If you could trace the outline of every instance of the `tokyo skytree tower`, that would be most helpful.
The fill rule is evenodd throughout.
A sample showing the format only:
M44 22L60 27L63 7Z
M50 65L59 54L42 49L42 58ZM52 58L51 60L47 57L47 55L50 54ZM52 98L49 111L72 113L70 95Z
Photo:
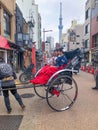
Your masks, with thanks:
M59 31L59 42L61 45L62 40L61 42L62 38L62 31L63 27L62 22L62 3L60 1L60 12L59 23L59 27L58 25Z

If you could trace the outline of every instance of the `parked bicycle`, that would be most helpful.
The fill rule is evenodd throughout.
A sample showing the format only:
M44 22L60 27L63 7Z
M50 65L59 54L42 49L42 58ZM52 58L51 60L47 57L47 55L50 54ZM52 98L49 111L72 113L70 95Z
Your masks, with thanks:
M30 64L27 68L23 69L25 70L20 74L19 79L21 83L28 83L30 79L31 79L35 76L34 75L32 71L34 67L34 64Z

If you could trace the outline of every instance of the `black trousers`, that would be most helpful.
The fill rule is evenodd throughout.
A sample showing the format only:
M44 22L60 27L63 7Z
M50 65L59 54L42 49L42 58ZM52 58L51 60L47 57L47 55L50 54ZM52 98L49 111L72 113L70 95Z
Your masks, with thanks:
M9 96L9 91L14 95L16 93L17 93L16 85L15 84L11 86L3 86L2 89L7 89L12 88L12 90L3 90L3 96ZM14 88L15 88L15 89L14 90Z
M23 104L22 100L20 95L18 93L16 88L15 90L16 86L14 83L14 85L8 86L3 86L2 89L6 89L13 88L12 90L7 90L3 90L3 93L5 105L8 111L12 110L10 103L9 95L9 91L10 91L15 98L18 102L21 107Z

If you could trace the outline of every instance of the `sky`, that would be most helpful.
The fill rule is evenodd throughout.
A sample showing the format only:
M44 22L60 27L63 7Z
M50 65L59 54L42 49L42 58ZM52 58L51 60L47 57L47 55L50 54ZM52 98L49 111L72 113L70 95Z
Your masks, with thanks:
M46 31L49 30L53 30L49 32L46 32L45 35L45 39L47 36L51 36L55 38L55 43L58 42L59 42L59 31L58 27L59 23L60 9L60 2L62 2L62 19L63 17L62 21L63 27L62 33L66 33L68 29L71 25L71 21L75 19L80 24L84 23L85 13L85 4L87 0L35 0L35 3L36 4L38 5L38 10L41 16L42 32L42 40L43 38L43 29L44 27ZM16 1L23 12L24 17L29 19L29 15L28 9L30 8L32 7L32 1L34 1L34 0L16 0ZM25 8L29 8L27 9Z
M59 23L60 7L60 2L62 2L62 19L63 17L62 21L63 27L62 33L66 33L68 29L71 25L71 21L75 19L80 24L84 23L85 13L85 4L87 0L35 0L35 3L38 4L38 9L41 16L42 22L42 31L44 27L46 31L48 30L52 30L51 32L47 32L45 33L45 37L50 36L54 37L56 43L57 42L59 41L59 31L58 27Z

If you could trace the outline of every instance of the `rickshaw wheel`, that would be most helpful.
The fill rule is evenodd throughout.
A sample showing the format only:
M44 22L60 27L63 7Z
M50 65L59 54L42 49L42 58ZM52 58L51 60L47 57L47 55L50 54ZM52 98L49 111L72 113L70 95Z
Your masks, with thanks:
M48 86L44 85L39 85L41 86L34 86L34 90L37 96L38 96L43 99L46 99L46 94ZM51 94L47 96L49 97L53 96L51 95Z
M41 85L39 86L34 86L34 90L37 96L41 97L39 98L45 99L46 97L46 93L47 87L43 85L44 86Z
M48 89L47 87L46 98L47 102L50 107L54 110L59 112L64 111L70 108L74 103L77 97L78 93L78 89L76 81L71 77L66 75L61 75L59 76L50 83ZM49 98L49 96L51 93L51 98Z

